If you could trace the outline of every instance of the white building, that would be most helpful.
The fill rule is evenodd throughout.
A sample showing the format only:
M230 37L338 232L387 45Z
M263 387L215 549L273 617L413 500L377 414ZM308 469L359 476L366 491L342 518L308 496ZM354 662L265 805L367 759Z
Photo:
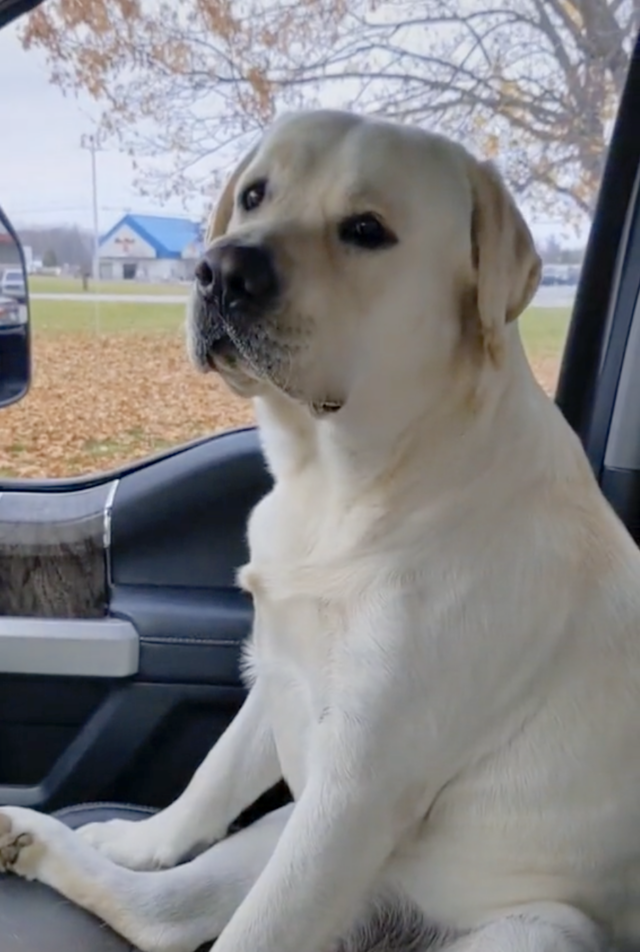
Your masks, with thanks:
M127 214L100 239L99 247L100 277L104 279L154 281L191 280L195 265L202 251L201 224L186 219L160 216Z

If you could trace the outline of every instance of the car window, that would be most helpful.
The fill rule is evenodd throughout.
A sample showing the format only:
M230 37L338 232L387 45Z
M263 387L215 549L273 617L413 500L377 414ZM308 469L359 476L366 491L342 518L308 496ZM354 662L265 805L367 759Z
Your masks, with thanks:
M544 263L541 287L520 323L528 354L542 385L552 394L608 142L640 18L638 4L630 0L498 1L489 5L469 0L353 0L310 0L304 3L190 0L174 5L115 0L49 1L0 33L0 127L2 131L1 201L21 234L28 263L33 329L34 381L26 400L4 411L0 431L0 475L38 478L75 476L111 468L199 437L253 421L251 406L230 395L214 375L201 376L190 370L184 353L183 326L186 296L203 244L206 218L227 175L272 117L286 109L322 105L352 108L447 133L498 165L515 193L535 235ZM4 295L13 277L6 269L1 290Z

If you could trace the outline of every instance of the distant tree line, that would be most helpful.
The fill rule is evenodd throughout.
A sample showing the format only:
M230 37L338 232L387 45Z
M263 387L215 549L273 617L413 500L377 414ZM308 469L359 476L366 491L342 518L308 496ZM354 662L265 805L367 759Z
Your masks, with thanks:
M539 243L538 249L545 264L554 264L577 265L581 264L583 259L585 249L582 247L564 247L560 243L553 235L544 242Z
M49 227L33 226L18 227L19 236L23 244L32 248L34 259L40 259L45 267L67 266L81 271L89 269L91 265L92 249L92 238L91 233L76 226L62 226Z

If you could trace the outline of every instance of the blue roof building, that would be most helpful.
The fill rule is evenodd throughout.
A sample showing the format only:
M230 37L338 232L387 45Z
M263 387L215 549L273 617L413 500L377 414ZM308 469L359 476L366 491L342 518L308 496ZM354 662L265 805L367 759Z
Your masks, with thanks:
M127 214L102 236L99 243L100 273L103 279L156 281L190 280L196 263L203 250L203 224L183 218L162 216Z

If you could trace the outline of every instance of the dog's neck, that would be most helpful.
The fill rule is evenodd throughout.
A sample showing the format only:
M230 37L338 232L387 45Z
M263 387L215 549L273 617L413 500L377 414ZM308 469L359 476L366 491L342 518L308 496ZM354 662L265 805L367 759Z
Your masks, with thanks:
M264 451L275 481L287 482L311 470L322 473L323 486L354 502L364 494L383 496L403 492L406 486L418 484L423 495L464 477L465 462L473 457L474 465L493 465L496 455L509 457L511 440L519 441L522 432L533 432L529 418L539 412L540 403L549 402L532 375L517 329L510 327L503 366L482 368L471 387L469 377L434 379L426 386L415 386L410 375L399 372L396 379L387 382L387 393L365 381L355 386L345 406L338 412L317 420L306 407L277 392L254 400Z

